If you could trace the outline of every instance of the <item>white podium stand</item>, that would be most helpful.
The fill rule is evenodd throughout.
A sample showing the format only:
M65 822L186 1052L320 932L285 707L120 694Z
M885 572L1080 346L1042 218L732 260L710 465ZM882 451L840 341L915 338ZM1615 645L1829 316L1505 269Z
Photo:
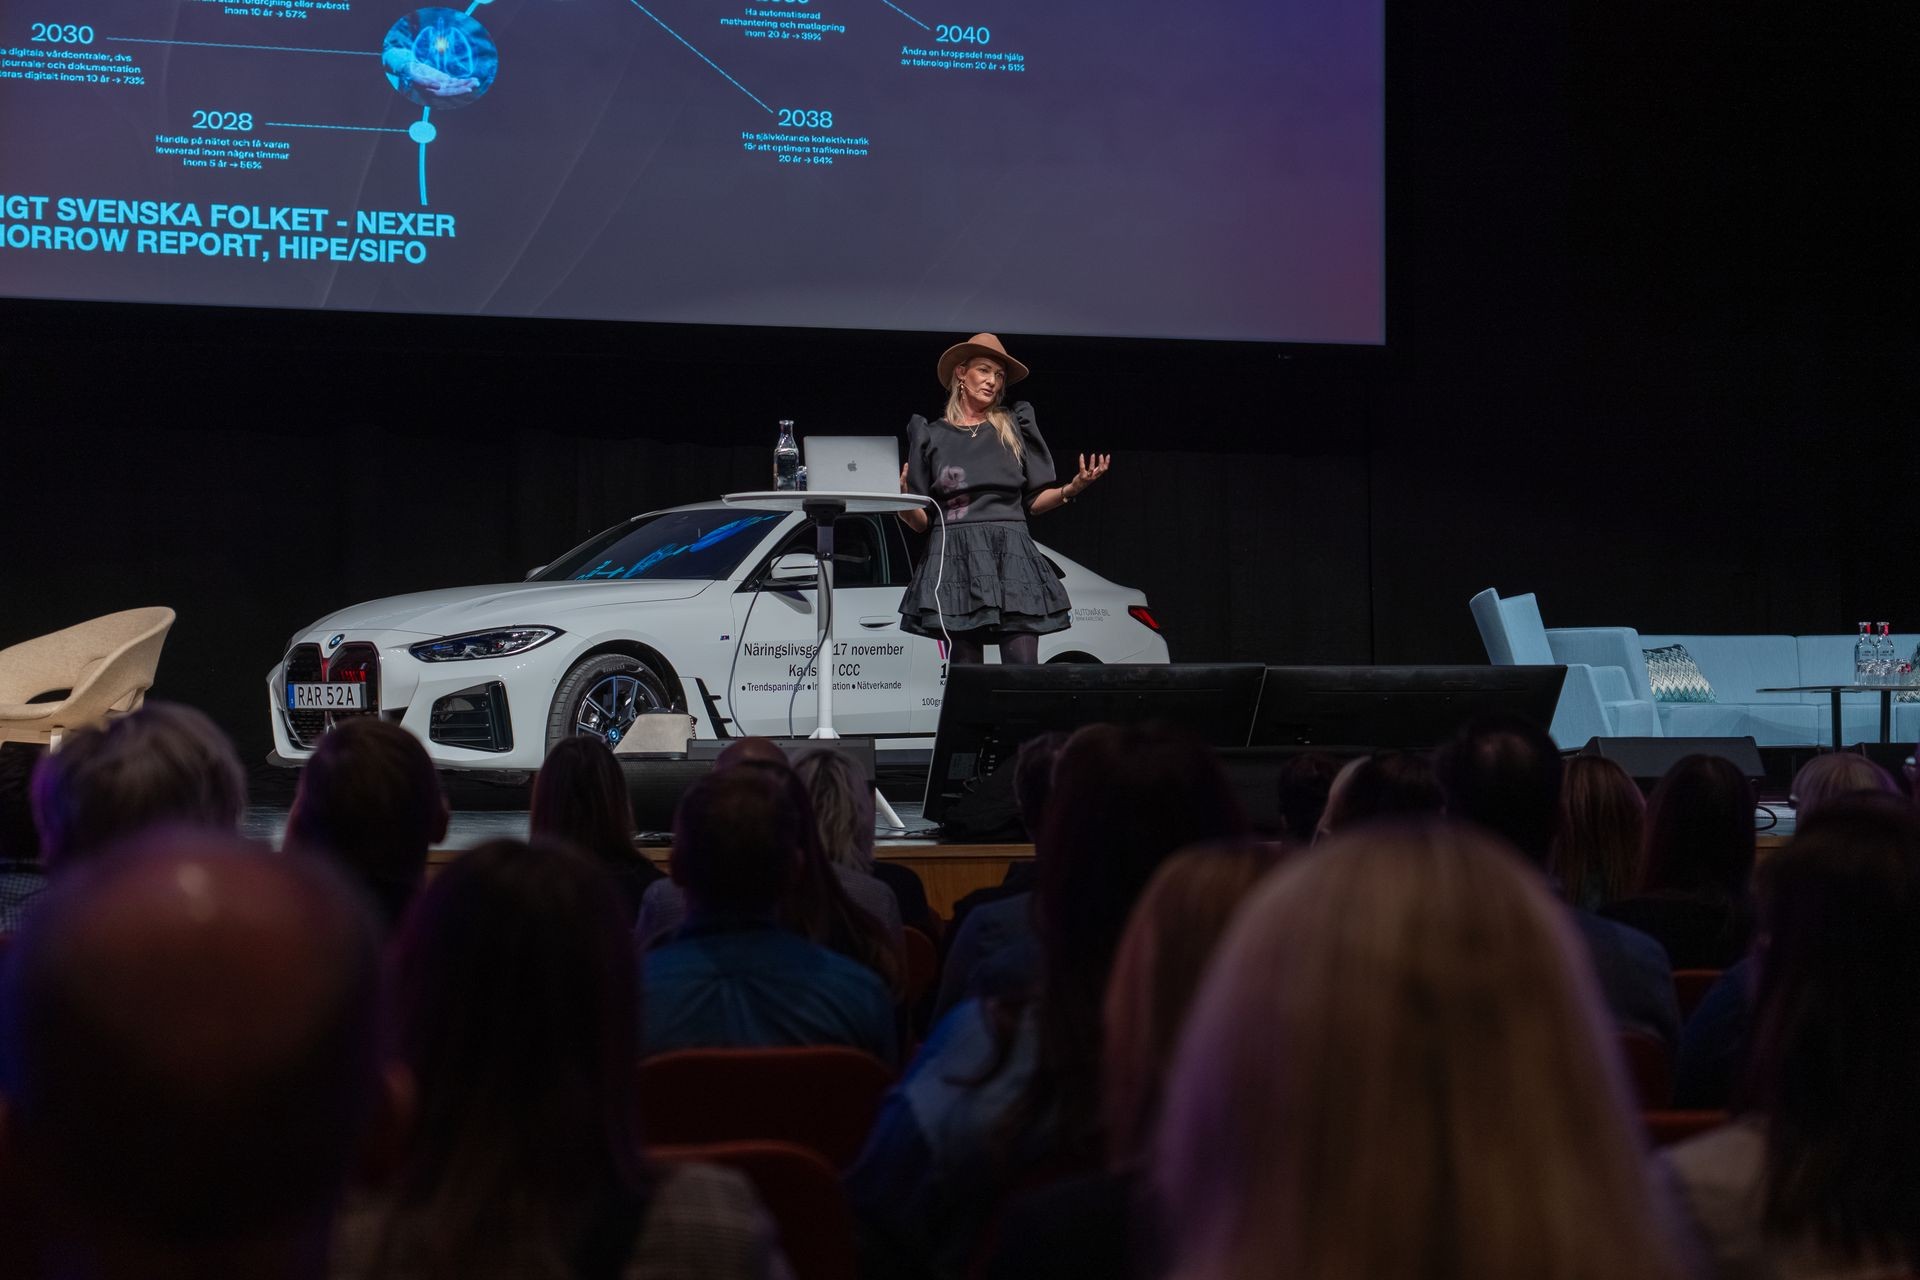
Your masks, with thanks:
M934 499L912 494L881 494L807 490L743 491L722 496L726 505L803 512L816 528L814 552L817 569L817 607L821 609L826 632L816 666L817 725L810 739L836 739L840 737L833 724L832 636L830 594L832 590L833 526L839 516L850 513L897 513L917 507L933 507ZM905 826L876 786L875 805L884 821L898 831Z

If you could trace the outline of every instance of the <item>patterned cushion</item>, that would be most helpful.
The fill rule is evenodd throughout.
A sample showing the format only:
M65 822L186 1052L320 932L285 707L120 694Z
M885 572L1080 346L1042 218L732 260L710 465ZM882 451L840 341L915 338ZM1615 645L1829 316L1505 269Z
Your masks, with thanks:
M1717 699L1711 687L1684 645L1673 645L1643 650L1653 697L1656 702L1685 703L1715 703Z

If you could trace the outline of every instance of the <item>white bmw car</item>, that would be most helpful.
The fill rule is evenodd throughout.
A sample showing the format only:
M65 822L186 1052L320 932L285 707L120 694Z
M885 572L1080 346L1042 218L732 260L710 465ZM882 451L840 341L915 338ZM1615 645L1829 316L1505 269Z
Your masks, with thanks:
M926 746L937 726L946 672L944 645L902 631L897 607L912 570L906 537L890 515L848 514L836 522L831 651L815 654L819 639L811 526L797 513L711 503L650 512L599 534L516 583L443 589L369 602L333 612L295 635L267 681L277 762L298 765L328 726L345 716L380 714L414 732L443 769L515 772L537 770L552 742L574 733L594 734L617 747L640 712L672 709L690 714L695 737L807 735L815 726L816 678L831 671L835 729L897 747ZM1041 661L1166 663L1169 651L1144 597L1042 547L1059 573L1072 603L1072 628L1040 638Z

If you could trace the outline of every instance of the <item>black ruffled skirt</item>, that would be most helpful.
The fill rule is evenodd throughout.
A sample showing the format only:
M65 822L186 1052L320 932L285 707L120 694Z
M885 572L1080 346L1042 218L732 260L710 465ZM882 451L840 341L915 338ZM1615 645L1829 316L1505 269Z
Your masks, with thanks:
M1038 551L1023 522L980 522L935 526L928 539L929 550L904 593L900 609L903 630L924 637L941 639L943 619L946 633L980 630L1044 634L1070 627L1070 602L1055 569ZM938 608L934 601L938 578Z

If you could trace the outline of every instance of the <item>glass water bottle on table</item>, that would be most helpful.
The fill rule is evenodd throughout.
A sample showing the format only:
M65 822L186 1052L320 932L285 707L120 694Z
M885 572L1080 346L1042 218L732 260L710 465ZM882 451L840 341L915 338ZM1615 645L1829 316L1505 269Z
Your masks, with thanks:
M774 470L775 488L782 491L797 490L800 486L799 480L800 452L794 434L794 421L782 419L779 423L779 434L774 456Z

